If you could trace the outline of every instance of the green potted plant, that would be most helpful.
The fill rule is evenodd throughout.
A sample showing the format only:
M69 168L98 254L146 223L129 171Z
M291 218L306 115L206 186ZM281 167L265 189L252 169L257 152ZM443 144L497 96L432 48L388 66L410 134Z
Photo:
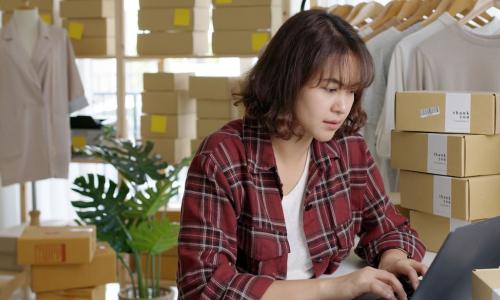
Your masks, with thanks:
M89 174L75 178L73 190L87 198L83 200L71 202L76 209L80 224L91 224L96 226L98 240L108 242L116 252L118 258L125 267L131 277L131 287L120 289L120 299L174 299L172 289L160 286L160 265L161 253L168 250L176 245L179 231L179 225L170 222L164 213L160 219L156 214L162 207L166 207L170 199L178 194L177 180L179 173L188 163L190 159L185 159L177 165L169 165L157 155L152 155L153 144L149 142L136 145L129 141L123 141L108 138L106 144L86 147L85 153L110 164L116 168L121 177L118 183L102 175L94 174ZM135 266L135 272L122 254L129 254ZM146 256L146 264L141 260L141 256Z

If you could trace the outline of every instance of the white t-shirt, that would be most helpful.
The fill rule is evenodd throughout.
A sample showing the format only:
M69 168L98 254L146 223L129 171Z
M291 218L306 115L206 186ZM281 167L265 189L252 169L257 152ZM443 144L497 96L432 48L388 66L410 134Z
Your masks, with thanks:
M304 194L307 181L310 157L309 152L308 153L305 166L302 174L296 186L286 195L282 198L282 205L286 226L288 242L290 246L290 253L288 254L287 267L287 280L309 279L314 275L313 271L311 258L304 231L303 219L304 201Z
M376 163L384 180L385 187L386 191L396 191L396 179L397 171L391 168L389 159L381 157L376 154L375 146L376 142L375 129L382 110L387 82L387 76L390 60L395 46L401 39L421 28L421 24L416 24L404 31L398 31L395 27L391 27L367 42L367 47L374 60L374 67L375 77L372 85L365 89L362 102L363 108L368 116L367 123L363 130L363 134Z

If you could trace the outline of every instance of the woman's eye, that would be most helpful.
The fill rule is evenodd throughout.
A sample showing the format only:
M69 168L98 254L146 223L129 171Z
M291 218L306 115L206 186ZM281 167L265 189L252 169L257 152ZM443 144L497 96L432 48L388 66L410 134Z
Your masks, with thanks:
M327 92L332 93L333 93L337 92L337 88L331 88L325 87L327 88L324 88Z

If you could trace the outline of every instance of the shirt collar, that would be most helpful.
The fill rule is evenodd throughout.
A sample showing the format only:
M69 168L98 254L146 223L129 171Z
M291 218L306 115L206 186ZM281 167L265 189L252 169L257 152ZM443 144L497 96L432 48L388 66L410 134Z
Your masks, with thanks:
M269 132L258 120L245 118L243 122L243 133L242 137L246 152L249 170L254 173L264 172L276 167L276 163L272 146ZM338 159L340 151L337 141L334 139L328 142L320 142L314 139L311 145L311 162L314 162L317 167L323 170L330 168L333 160Z
M3 39L7 41L9 41L14 39L19 36L18 35L16 26L13 18L11 18L11 19L4 29L3 32ZM39 35L40 36L46 39L50 39L49 29L49 25L39 19L38 21Z

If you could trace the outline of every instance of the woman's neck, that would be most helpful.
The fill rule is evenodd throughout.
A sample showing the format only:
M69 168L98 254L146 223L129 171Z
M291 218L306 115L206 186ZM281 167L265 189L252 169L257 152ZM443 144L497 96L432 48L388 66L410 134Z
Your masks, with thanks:
M278 157L282 163L291 163L299 161L304 158L311 144L313 138L304 136L304 137L300 139L295 136L288 140L272 137L271 141L275 157L278 161Z

